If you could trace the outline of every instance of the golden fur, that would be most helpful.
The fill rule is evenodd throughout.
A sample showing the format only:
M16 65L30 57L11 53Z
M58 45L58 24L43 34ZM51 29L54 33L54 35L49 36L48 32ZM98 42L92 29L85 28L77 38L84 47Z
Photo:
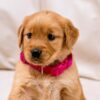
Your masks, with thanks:
M60 61L64 60L66 56L72 52L72 48L76 41L78 37L78 31L69 20L61 16L60 15L50 11L43 11L36 13L26 17L23 22L18 31L19 47L22 47L22 49L25 55L26 60L31 63L37 65L37 64L43 66L43 67L46 65L55 64L55 61ZM44 73L43 74L35 70L31 69L28 65L24 64L20 61L19 61L16 67L14 82L11 93L10 92L9 100L85 100L81 86L78 73L74 61L73 62L72 66L67 70L63 71L65 72L59 76L55 77L48 75ZM42 52L41 58L37 61L36 62L34 58L33 60L30 53L33 48L37 48L41 49L43 53ZM47 40L49 39L47 38L49 33L54 35L55 36L55 40L51 41ZM32 32L30 40L28 37L27 34L28 33Z

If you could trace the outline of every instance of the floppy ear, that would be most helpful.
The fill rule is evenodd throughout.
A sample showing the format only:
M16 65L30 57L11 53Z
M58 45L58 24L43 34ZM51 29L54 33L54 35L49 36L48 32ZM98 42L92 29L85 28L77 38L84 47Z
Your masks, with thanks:
M18 37L19 47L21 47L23 42L23 37L24 29L24 25L26 25L28 21L30 16L26 16L23 21L23 24L19 27L18 32Z
M66 23L65 22L65 26L64 29L65 27L64 31L65 35L66 44L69 49L72 48L76 41L78 37L79 33L77 28L75 28L73 24L72 25L72 21L71 23L68 19Z
M18 30L18 37L19 47L21 47L22 46L23 38L24 27L21 25Z

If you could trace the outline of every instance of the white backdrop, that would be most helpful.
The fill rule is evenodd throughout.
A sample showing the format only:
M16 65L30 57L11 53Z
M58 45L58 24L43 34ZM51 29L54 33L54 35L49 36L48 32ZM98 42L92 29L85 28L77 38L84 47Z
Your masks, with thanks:
M40 10L51 10L55 11L68 18L71 19L75 26L79 29L80 33L80 36L78 41L76 45L75 44L74 52L77 59L76 60L79 71L81 75L81 76L90 78L100 80L100 0L8 0L0 0L0 67L3 68L11 68L14 66L18 59L19 54L18 56L17 38L16 31L21 22L24 17L25 16Z
M22 21L25 16L40 10L40 5L39 0L25 0L27 1L23 0L0 0L0 68L3 69L11 69L16 66L15 65L15 64L19 58L19 51L17 41L17 30Z

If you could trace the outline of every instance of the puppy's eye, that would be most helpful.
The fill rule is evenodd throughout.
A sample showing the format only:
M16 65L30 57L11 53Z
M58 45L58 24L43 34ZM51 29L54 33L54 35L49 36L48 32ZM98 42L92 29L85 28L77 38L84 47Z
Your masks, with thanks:
M27 33L27 38L30 39L32 37L32 33Z
M48 36L48 40L52 41L55 40L55 36L53 34L49 33Z

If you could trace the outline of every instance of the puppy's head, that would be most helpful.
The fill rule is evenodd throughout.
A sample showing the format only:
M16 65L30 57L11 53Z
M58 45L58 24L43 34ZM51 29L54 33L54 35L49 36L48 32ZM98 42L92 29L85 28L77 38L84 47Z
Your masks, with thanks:
M73 46L77 39L78 35L78 31L69 20L63 17L56 13L49 11L42 11L37 13L36 13L30 16L27 16L24 20L18 31L19 45L19 47L22 47L25 57L25 59L29 62L33 64L38 65L44 66L56 63L57 62L61 61L70 53Z

